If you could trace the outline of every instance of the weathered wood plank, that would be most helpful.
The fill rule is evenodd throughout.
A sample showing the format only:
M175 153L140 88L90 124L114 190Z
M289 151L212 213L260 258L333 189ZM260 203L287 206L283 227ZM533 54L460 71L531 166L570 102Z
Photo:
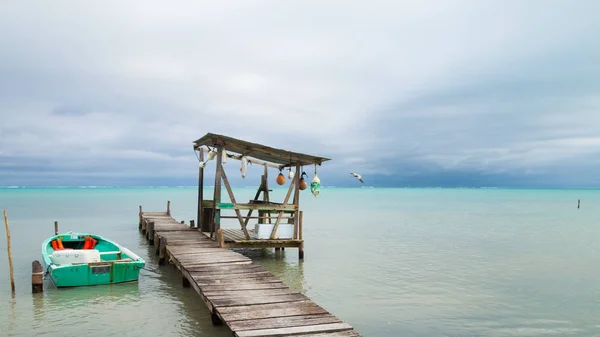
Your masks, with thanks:
M272 329L254 330L250 330L235 332L234 336L241 337L264 337L269 336L273 337L290 335L302 333L331 332L335 332L347 330L351 330L352 328L349 324L345 323L331 323L329 324L323 324L306 326L296 327L276 328Z
M236 277L235 279L231 278L218 280L215 280L211 278L194 278L194 281L198 284L204 286L210 285L237 284L241 282L245 284L249 284L254 283L254 284L277 283L282 282L274 276L269 277L247 278Z
M295 337L361 337L361 335L355 331L353 330L347 330L345 331L335 332L331 332L311 334L302 334L292 335Z
M289 295L268 296L262 297L239 296L223 297L219 297L209 298L209 299L215 308L232 306L251 305L251 306L263 304L286 303L309 300L307 297L301 294L291 294Z
M261 265L250 263L248 264L228 264L210 265L194 266L192 267L188 265L186 267L187 270L191 272L207 273L216 274L239 273L261 271L267 270Z
M253 330L268 329L277 328L292 327L333 323L341 323L341 320L330 314L317 314L315 315L310 315L294 316L270 318L251 320L233 321L229 322L230 329L234 331Z
M222 273L220 274L206 273L190 272L190 275L196 280L206 280L204 279L214 280L215 282L219 282L233 279L242 281L240 280L250 279L271 277L272 278L274 277L270 272L266 271L256 271L252 272L240 273L234 277L230 277L231 273L224 274Z
M224 291L245 290L253 290L276 289L284 289L289 288L281 282L277 283L248 283L242 284L238 283L215 285L206 285L201 288L206 292Z
M272 304L256 305L251 307L245 306L238 306L222 307L217 309L217 313L227 321L244 320L291 316L317 314L324 314L328 313L325 309L310 301L301 301L297 302L293 302Z
M250 296L269 296L286 295L296 293L288 288L265 289L257 290L241 290L237 289L233 290L208 291L203 286L204 295L211 298L219 296L232 296L236 295L241 296L239 295Z

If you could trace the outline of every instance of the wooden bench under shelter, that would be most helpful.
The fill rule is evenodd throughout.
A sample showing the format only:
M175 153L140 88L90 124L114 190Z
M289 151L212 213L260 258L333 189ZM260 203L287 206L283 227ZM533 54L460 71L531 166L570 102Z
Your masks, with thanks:
M298 248L300 260L304 258L304 242L302 236L302 212L299 207L301 167L309 165L319 165L331 159L271 147L217 134L209 133L194 142L194 150L198 152L199 165L198 202L197 222L203 234L219 243L220 248L273 248L277 249L289 247ZM263 166L264 170L259 187L254 198L247 203L237 202L222 164L223 156L232 159ZM289 182L289 187L283 203L272 202L269 197L268 168L276 169L280 172L286 168L295 169L294 177ZM216 166L213 199L204 200L204 168L211 158L216 162ZM273 224L270 236L265 239L255 238L255 230L247 227L251 219L257 220L258 224ZM278 236L278 228L283 223L293 225L293 236L282 238ZM221 228L222 219L237 219L241 229ZM231 202L223 202L222 197L222 185L224 185ZM233 215L225 215L225 211L234 211ZM258 215L252 215L256 211Z

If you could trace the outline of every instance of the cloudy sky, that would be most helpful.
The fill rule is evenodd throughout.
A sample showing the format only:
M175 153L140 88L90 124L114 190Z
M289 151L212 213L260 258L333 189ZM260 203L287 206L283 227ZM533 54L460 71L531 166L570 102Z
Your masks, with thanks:
M209 131L334 159L318 169L324 185L356 185L347 172L362 172L367 184L405 186L473 186L600 187L600 1L509 1L254 1L176 1L54 1L48 2L2 1L0 10L0 186L131 185L194 185L198 167L191 143ZM231 177L236 185L253 185L261 169L251 168L252 181ZM235 173L240 163L233 162L228 169Z

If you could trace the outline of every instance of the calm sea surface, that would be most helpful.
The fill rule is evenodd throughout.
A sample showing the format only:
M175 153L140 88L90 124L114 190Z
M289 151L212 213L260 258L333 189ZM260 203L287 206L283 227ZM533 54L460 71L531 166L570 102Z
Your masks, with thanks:
M599 336L600 329L600 191L581 190L427 189L359 189L325 188L317 199L305 190L300 197L304 212L305 261L299 264L296 249L287 249L281 257L270 250L243 252L271 270L290 286L304 293L366 336ZM99 188L95 189L0 189L0 210L6 209L9 217L17 294L11 297L4 229L0 235L0 336L231 336L225 327L213 327L206 307L193 290L183 288L174 268L167 266L158 267L156 258L138 232L138 204L148 211L162 211L170 199L174 218L187 221L195 218L196 188ZM59 221L60 231L89 231L112 239L131 249L147 260L148 270L142 270L139 283L58 290L47 279L44 294L31 294L31 262L40 258L41 242L52 234L54 220ZM247 200L254 196L255 188L236 189L237 200ZM275 190L273 199L283 199L285 190ZM577 199L581 199L581 209L577 209Z

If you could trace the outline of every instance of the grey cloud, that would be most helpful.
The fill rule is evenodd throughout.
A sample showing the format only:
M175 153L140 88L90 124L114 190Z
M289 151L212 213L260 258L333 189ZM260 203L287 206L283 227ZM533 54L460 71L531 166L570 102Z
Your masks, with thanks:
M198 166L190 143L207 132L221 133L270 145L334 158L321 169L332 182L351 168L383 182L393 175L400 185L413 180L437 182L439 177L461 181L470 175L485 175L485 183L527 182L558 179L575 183L565 172L577 168L582 180L596 181L592 158L598 154L600 66L598 3L593 1L509 1L493 4L476 1L399 3L380 1L352 4L342 1L325 3L237 2L202 4L195 2L176 8L159 2L147 1L143 8L127 3L108 1L98 5L56 1L35 11L21 2L6 4L0 16L0 29L12 33L0 36L0 115L0 160L6 164L0 171L0 185L26 185L40 161L44 163L35 178L46 175L52 183L78 175L104 181L140 176L151 180L193 181Z

